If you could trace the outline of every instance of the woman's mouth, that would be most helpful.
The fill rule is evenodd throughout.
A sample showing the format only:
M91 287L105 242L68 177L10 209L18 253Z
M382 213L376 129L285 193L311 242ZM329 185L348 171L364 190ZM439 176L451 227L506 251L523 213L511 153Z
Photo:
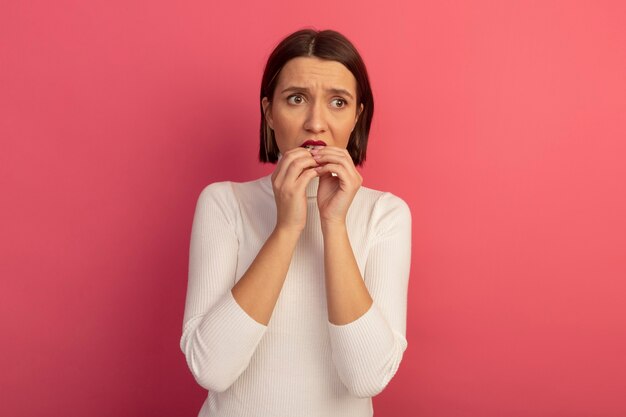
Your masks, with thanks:
M306 149L310 150L317 146L326 146L326 144L324 141L318 140L307 140L302 144L300 146Z

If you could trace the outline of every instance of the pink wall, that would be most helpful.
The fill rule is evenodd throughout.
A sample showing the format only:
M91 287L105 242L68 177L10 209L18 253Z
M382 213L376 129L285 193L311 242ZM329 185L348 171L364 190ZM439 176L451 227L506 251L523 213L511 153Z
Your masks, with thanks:
M185 296L189 235L196 199L203 186L216 180L249 180L272 170L257 163L258 89L264 60L277 41L287 33L308 25L341 30L356 43L369 66L377 103L369 156L364 173L366 186L394 191L410 204L415 225L408 333L409 347L398 375L375 401L377 417L626 416L626 110L626 7L624 2L522 1L409 2L254 2L242 8L238 2L39 1L4 1L0 6L0 275L0 332L0 414L10 416L194 416L206 393L195 383L178 348Z

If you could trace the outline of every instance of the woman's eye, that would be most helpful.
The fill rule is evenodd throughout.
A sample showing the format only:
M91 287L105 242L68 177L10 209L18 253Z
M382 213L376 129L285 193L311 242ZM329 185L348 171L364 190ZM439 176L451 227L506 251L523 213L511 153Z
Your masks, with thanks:
M333 99L331 103L332 103L333 107L339 108L346 107L344 106L348 103L343 99L337 98L338 99Z
M301 104L304 100L302 96L296 95L291 95L293 96L289 96L288 99L287 99L290 104Z

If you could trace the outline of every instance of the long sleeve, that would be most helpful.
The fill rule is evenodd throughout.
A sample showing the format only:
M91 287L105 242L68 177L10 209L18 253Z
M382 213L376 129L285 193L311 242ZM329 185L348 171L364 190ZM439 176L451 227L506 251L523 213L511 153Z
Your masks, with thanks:
M373 211L371 221L372 233L363 278L373 300L371 308L358 319L350 323L338 326L329 322L329 332L332 349L332 358L340 378L344 384L353 395L360 397L371 397L382 391L397 371L407 345L406 336L406 316L408 283L410 268L411 244L411 217L409 208L403 200L389 193L383 193L377 202Z
M185 355L188 366L199 385L211 391L223 392L236 380L247 367L254 352L267 328L247 315L236 302L230 291L236 281L239 243L237 237L236 228L239 221L237 204L230 183L216 183L206 187L200 194L194 216L190 242L188 284L180 347Z

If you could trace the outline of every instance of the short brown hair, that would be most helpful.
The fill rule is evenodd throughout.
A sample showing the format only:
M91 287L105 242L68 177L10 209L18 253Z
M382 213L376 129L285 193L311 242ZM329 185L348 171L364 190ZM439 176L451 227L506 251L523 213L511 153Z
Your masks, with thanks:
M374 108L373 97L365 64L353 44L344 36L336 31L330 30L317 31L312 29L304 29L293 33L282 40L269 56L263 75L260 94L261 102L265 96L271 103L280 72L286 63L293 58L302 57L315 57L328 60L336 61L344 65L354 76L357 82L357 102L364 106L355 127L351 134L347 145L347 149L355 165L360 165L365 161L368 137ZM273 131L266 122L262 104L261 107L260 144L259 161L274 163L278 160L279 150L276 143Z

